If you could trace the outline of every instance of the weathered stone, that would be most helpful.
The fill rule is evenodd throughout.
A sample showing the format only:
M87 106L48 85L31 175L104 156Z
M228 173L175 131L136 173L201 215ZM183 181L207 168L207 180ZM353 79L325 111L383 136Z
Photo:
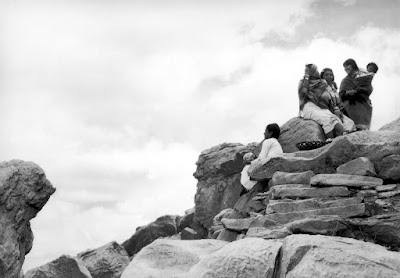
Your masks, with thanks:
M246 236L247 237L254 238L273 239L277 239L284 238L292 234L290 230L285 227L278 228L274 229L269 229L264 227L260 228L261 227L254 227L256 228L251 228L247 231Z
M265 209L265 206L260 201L252 199L257 196L258 193L263 192L264 192L267 185L263 182L258 182L251 190L240 197L234 206L234 210L235 210L240 213L241 217L248 217L250 212L259 212Z
M230 243L209 256L204 258L197 264L186 274L182 274L176 277L185 277L198 278L202 277L235 278L242 278L246 277L259 278L273 278L275 267L278 259L278 255L282 245L282 243L278 242L268 241L263 239L253 238L246 238Z
M400 193L400 189L392 191L378 193L378 198L385 198L392 197L396 195L399 195Z
M193 223L195 211L195 208L188 209L190 210L185 211L185 215L180 218L179 224L177 228L178 233L180 232L187 227L191 228L193 227Z
M311 178L310 185L320 187L335 186L339 186L356 187L360 188L363 186L369 186L373 187L378 186L383 184L383 180L379 178L372 177L366 176L353 175L341 174L319 174Z
M297 220L303 219L309 217L321 215L337 215L343 217L351 217L360 216L365 213L365 204L361 203L362 204L358 204L336 207L331 207L312 210L303 211L299 212L281 213L275 213L266 215L261 218L274 221L278 223L285 224ZM259 220L261 223L262 219Z
M350 161L344 164L339 166L335 171L339 174L358 175L365 176L376 176L375 168L374 165L368 158L364 157L360 157L358 158Z
M345 197L350 195L350 191L345 187L338 187L316 188L289 188L281 187L277 186L272 188L271 191L272 199L283 198L301 198L324 197Z
M171 236L177 233L177 224L176 222L177 216L166 215L158 218L153 222L145 226L138 227L134 235L129 239L122 243L122 245L127 251L130 257L138 252L144 247L160 237L164 237Z
M93 278L119 278L125 268L129 265L130 261L128 254L125 249L115 242L112 242L99 248L83 252L77 255L77 258L83 261L84 264L89 271Z
M194 240L199 239L199 237L196 231L188 227L187 227L181 231L181 240Z
M384 185L376 186L375 189L377 192L381 192L390 191L396 189L398 185L396 184L386 184L388 185Z
M214 216L224 209L233 207L239 198L243 187L240 182L240 174L245 164L243 160L243 155L248 152L252 151L256 148L257 144L251 144L244 146L241 144L232 144L224 143L204 151L200 155L196 163L197 167L194 177L198 180L197 187L197 191L195 197L195 204L196 210L194 219L206 228L211 227Z
M400 253L388 251L383 247L378 245L347 238L316 235L292 235L284 238L284 244L282 248L282 255L280 274L276 277L285 278L295 278L300 277L304 278L327 277L345 277L350 278L369 277L373 278L378 277L400 277Z
M91 274L85 266L83 262L78 259L73 258L69 256L64 255L51 262L39 267L30 270L25 274L24 278L92 278Z
M146 278L150 277L155 278L169 278L176 277L182 273L187 274L188 271L203 258L208 256L228 244L228 242L209 239L187 241L167 239L158 239L144 248L134 257L129 265L122 274L121 278Z
M305 141L325 141L326 137L320 125L314 121L310 120L305 120L299 117L296 117L291 119L280 127L281 131L281 134L278 140L282 146L283 151L286 153L298 152L299 151L296 146L297 143Z
M230 230L238 232L247 231L249 228L251 224L255 219L255 218L236 219L225 219L227 218L221 220L221 221L225 228Z
M32 247L33 237L29 221L36 216L46 203L55 190L51 183L47 179L43 170L37 165L32 162L26 162L19 160L12 160L12 161L0 163L0 277L5 278L15 278L20 274L23 263L25 259L25 255L29 253Z
M356 195L358 196L356 197L366 197L377 196L377 191L375 190L361 190L359 191L358 191Z
M270 178L276 171L291 172L301 172L311 170L316 174L329 173L335 173L337 167L343 164L359 157L366 157L375 165L375 169L378 177L385 179L400 179L399 163L400 159L400 132L392 131L364 131L362 132L356 132L335 138L332 143L315 150L284 154L280 157L273 158L261 166L250 167L249 171L252 179L257 180L264 180Z
M322 201L317 199L312 199L300 200L288 202L287 201L279 202L273 204L269 204L266 211L267 214L276 213L281 213L296 212L308 210L312 210L320 208L336 207L362 203L362 198L356 197L354 198L343 198L335 200L326 201Z
M387 124L386 124L379 129L379 131L399 131L400 133L400 117L395 120Z
M343 218L336 216L328 215L330 216L316 216L298 220L289 223L285 225L292 233L297 234L317 234L333 236L340 235L344 231L350 229L349 226Z
M275 172L272 177L272 183L273 185L294 184L309 184L310 182L311 176L312 178L315 174L311 171L310 170L308 171L296 173L290 173L278 171Z
M225 229L223 229L219 234L217 238L219 240L231 242L236 240L239 233L236 232L231 230Z

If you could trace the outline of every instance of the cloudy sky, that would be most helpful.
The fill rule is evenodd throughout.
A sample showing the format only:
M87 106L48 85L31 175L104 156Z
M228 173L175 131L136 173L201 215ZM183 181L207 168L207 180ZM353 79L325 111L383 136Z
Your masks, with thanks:
M3 0L0 6L0 160L20 159L34 162L41 166L57 190L37 217L31 221L35 238L33 248L24 265L25 270L41 265L63 254L74 255L89 248L95 248L113 240L121 243L133 234L137 226L146 224L165 214L184 214L185 210L193 207L196 182L192 175L196 168L195 163L201 151L224 142L248 143L261 140L265 125L272 122L282 124L298 114L297 85L306 63L316 63L319 68L332 67L338 83L345 75L342 65L347 58L354 58L361 68L373 60L381 67L374 80L372 129L376 130L384 124L400 117L397 107L400 103L399 85L400 69L400 0L394 0L284 0L276 1L202 0L148 0L144 1L112 0L65 0L37 1Z

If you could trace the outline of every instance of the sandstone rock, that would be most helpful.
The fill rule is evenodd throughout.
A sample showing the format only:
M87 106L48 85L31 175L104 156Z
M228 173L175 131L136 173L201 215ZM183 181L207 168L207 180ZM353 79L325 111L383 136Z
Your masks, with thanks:
M309 217L291 222L284 226L294 234L316 234L333 236L340 235L345 231L351 229L349 224L341 217L329 215L330 216L319 216Z
M239 233L236 232L231 230L225 229L223 229L219 234L217 238L218 240L231 242L236 240L239 234Z
M158 239L141 250L133 259L129 265L122 274L121 278L146 278L150 277L155 278L169 278L176 277L181 273L187 274L188 271L203 258L208 256L225 246L229 242L208 239L189 241L191 240L186 241L166 239Z
M192 240L199 239L198 235L196 231L188 227L186 227L186 228L182 230L181 235L181 239L184 240Z
M347 238L322 236L323 235L292 235L284 238L284 244L282 248L282 257L280 273L277 277L286 278L295 278L299 277L306 278L324 277L326 278L341 277L356 278L363 277L367 278L384 277L400 277L400 253L388 251L385 248L378 245Z
M303 211L286 213L278 213L268 214L261 218L257 220L260 226L264 226L262 220L271 220L277 223L284 224L297 220L320 215L335 215L343 217L351 217L360 216L365 214L365 204L356 204L337 207L331 207L312 210ZM251 224L254 225L254 223Z
M375 190L361 190L357 192L356 196L359 197L366 197L377 196L377 191Z
M291 172L301 172L311 170L316 174L329 173L335 173L338 166L357 158L362 157L366 157L375 165L375 169L378 177L385 179L400 179L399 163L400 159L400 132L390 131L364 131L353 133L335 138L332 143L315 150L284 154L280 157L273 158L265 164L261 166L250 167L251 177L255 180L264 180L270 178L276 171Z
M195 197L195 205L196 209L195 216L195 220L208 229L212 224L212 218L222 210L226 208L232 208L239 198L243 187L240 183L240 174L245 164L243 160L243 155L248 152L252 151L256 148L257 144L249 144L247 147L240 144L229 144L225 143L207 150L201 153L197 162L197 169L193 176L198 180L197 191Z
M374 165L368 158L364 157L360 157L360 158L355 159L348 162L344 164L339 166L336 170L337 173L340 174L359 175L364 176L376 176Z
M388 131L386 130L395 131L400 131L400 118L399 118L395 120L387 124L386 124L379 129L379 131Z
M188 209L190 210L185 211L185 215L182 217L180 219L178 227L178 233L180 232L187 227L191 228L192 226L193 228L193 220L195 212L195 208Z
M382 192L378 193L378 198L385 198L392 197L396 195L399 195L400 193L400 189L395 190L386 192Z
M122 245L127 251L130 257L138 252L144 247L152 242L158 238L163 237L171 236L177 233L177 229L176 216L167 215L160 217L153 222L145 226L139 227L136 230L135 234L129 239L122 243Z
M242 195L235 204L234 206L234 210L238 212L241 216L242 217L248 217L251 211L252 212L259 212L265 209L265 207L261 201L254 199L260 192L264 192L266 188L267 184L263 182L258 182L250 191Z
M284 152L287 153L295 152L299 151L296 146L297 143L305 141L325 141L326 137L320 125L315 122L311 120L305 120L299 117L296 117L291 119L287 122L281 126L281 134L279 138L279 141L282 146Z
M128 254L124 248L114 241L99 248L91 250L86 251L78 254L77 258L83 261L84 264L89 271L93 278L119 278L121 275L124 269L128 266L130 262Z
M354 198L343 198L335 200L324 201L316 199L310 199L294 201L285 201L273 203L268 205L267 210L266 209L267 214L275 213L279 213L298 212L308 210L312 210L320 208L336 207L350 205L354 204L358 204L362 202L362 198L356 197Z
M0 277L5 278L14 278L19 276L25 257L25 255L29 253L32 247L33 235L30 227L29 220L35 217L56 190L46 178L44 171L37 165L31 162L26 162L19 160L12 160L12 161L0 163L0 261Z
M292 234L292 233L288 228L284 227L269 229L264 227L258 228L260 227L255 227L249 229L246 234L247 237L254 238L273 239L277 239L284 238Z
M247 277L256 278L273 278L274 270L282 244L279 242L274 242L256 238L246 238L229 244L207 257L204 257L199 263L192 267L187 274L182 274L176 277L204 278L208 277L229 278L243 278Z
M92 278L92 277L88 270L83 263L83 262L78 259L73 258L69 256L63 255L57 259L40 267L32 269L25 274L24 278Z
M295 188L275 186L271 190L272 199L285 198L302 198L325 197L345 197L350 195L350 191L345 187L338 187L316 188Z
M375 189L377 192L382 192L389 191L393 190L397 188L397 184L386 184L388 185L384 185L376 186Z
M311 171L307 171L298 173L289 173L277 171L273 174L272 179L272 183L273 185L294 184L309 184L310 182L311 176L312 178L315 174Z
M383 184L383 180L379 178L364 176L355 175L339 174L319 174L311 178L310 185L319 187L336 186L340 186L355 187L359 188L367 186L371 187L375 187Z
M238 232L247 231L249 228L251 224L255 219L256 218L247 218L243 219L222 219L222 223L226 229Z

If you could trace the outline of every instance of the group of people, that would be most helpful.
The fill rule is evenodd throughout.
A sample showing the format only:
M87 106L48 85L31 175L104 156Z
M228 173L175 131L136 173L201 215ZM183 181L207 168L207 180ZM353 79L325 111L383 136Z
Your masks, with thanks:
M326 68L319 73L317 66L313 64L306 65L304 78L300 82L298 89L300 116L306 119L313 120L322 126L328 141L335 137L359 130L369 130L370 128L372 113L372 105L369 97L373 90L371 83L374 76L378 70L378 66L372 62L368 64L366 70L360 69L353 59L348 59L342 64L347 75L342 81L339 88L337 86L334 80L334 75L332 69ZM273 157L278 156L283 153L282 148L278 141L280 134L280 129L278 125L274 123L267 126L264 133L264 139L261 145L261 150L258 157L253 153L248 153L243 156L244 161L248 164L243 168L241 175L241 183L244 188L241 194L243 194L252 188L257 182L250 179L251 170L257 165L264 164Z
M372 109L371 101L369 97L373 90L371 83L374 76L378 70L378 66L374 63L369 63L366 70L360 69L354 59L348 59L343 63L344 69L347 75L341 82L339 90L334 80L334 75L332 70L328 68L323 69L320 74L317 67L314 63L306 65L304 78L300 81L298 89L300 116L306 119L313 120L322 126L328 140L341 135L358 130L369 130L371 125Z

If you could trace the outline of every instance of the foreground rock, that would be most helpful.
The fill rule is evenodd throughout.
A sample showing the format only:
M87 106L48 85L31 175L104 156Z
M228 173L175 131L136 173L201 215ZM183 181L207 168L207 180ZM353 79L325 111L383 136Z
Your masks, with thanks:
M73 257L63 255L59 258L49 263L37 268L32 269L25 274L24 278L92 278L92 277L88 270L83 263L83 262L78 259L72 258Z
M367 157L375 166L376 173L379 178L391 180L400 181L400 146L398 143L400 140L400 132L390 131L380 131L376 132L370 131L364 131L362 132L357 132L336 138L333 142L321 148L309 151L298 152L290 154L285 154L281 157L274 158L270 160L264 165L256 167L250 168L252 178L256 180L263 180L271 178L276 171L291 172L302 172L310 170L317 174L328 174L336 172L336 168L345 163L360 157Z
M134 235L129 239L122 243L122 245L127 251L129 256L132 256L138 252L144 247L151 243L155 240L161 237L166 237L171 236L177 234L177 227L178 225L177 220L177 216L166 215L158 218L153 222L145 226L138 227Z
M177 277L175 276L181 273L186 273L203 258L211 254L225 246L228 242L213 240L204 240L186 241L166 239L158 239L148 246L144 248L134 257L132 261L122 274L121 278L143 278L147 277L160 278Z
M93 278L119 278L121 275L124 269L128 266L130 262L128 254L125 249L115 242L112 242L94 250L89 250L81 253L76 256L85 263L84 264L89 271Z
M280 273L278 277L285 278L308 278L323 277L328 278L333 277L362 278L391 277L400 277L400 253L387 251L384 247L377 245L347 238L321 236L301 235L293 235L286 238L282 249L282 257Z
M20 273L25 257L31 250L33 241L33 235L30 227L29 220L35 217L40 210L41 210L55 190L51 183L47 180L44 172L39 166L31 162L26 162L18 160L12 160L12 161L0 163L0 208L1 212L0 217L0 277L5 278L16 278Z

